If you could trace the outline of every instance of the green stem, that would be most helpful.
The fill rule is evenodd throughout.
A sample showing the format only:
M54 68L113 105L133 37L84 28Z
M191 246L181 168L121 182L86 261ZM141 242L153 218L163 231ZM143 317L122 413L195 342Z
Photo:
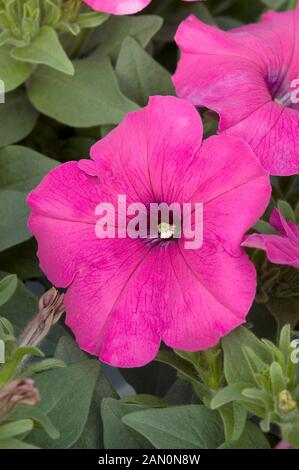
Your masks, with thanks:
M70 55L71 59L77 59L81 51L89 36L91 30L86 28L82 30L80 34L77 42L75 46L71 52L70 51Z

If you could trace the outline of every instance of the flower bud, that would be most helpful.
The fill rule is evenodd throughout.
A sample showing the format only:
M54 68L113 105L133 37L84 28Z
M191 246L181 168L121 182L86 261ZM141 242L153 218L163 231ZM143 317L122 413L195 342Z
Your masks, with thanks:
M31 379L23 379L19 380L16 380L7 384L0 389L0 418L6 415L18 404L24 404L34 406L40 399L40 394L35 386L35 382Z
M291 394L288 390L282 390L278 395L278 407L279 411L286 413L293 411L297 408L297 404L295 400L293 400L293 398Z
M18 340L18 346L37 346L45 337L48 333L50 329L60 318L64 312L63 299L64 295L60 293L53 287L40 298L38 305L39 310L37 315L31 320L22 333Z

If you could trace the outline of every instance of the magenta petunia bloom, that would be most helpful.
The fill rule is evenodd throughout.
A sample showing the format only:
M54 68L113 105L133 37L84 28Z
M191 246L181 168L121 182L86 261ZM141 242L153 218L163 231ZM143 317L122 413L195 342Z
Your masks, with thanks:
M269 178L246 142L227 136L214 136L202 142L203 123L197 111L191 104L176 97L150 97L149 104L140 111L129 113L120 125L91 148L91 159L65 163L49 173L28 198L31 211L29 226L38 241L38 251L41 267L51 282L59 287L68 288L65 298L66 323L72 329L81 348L114 366L133 367L144 365L155 357L161 341L174 348L193 351L205 349L215 345L221 337L244 322L255 295L256 275L253 265L240 245L245 232L258 220L268 204L271 190ZM96 238L95 229L98 218L94 213L99 202L109 202L115 205L119 194L126 195L129 204L140 202L146 207L153 203L203 203L203 245L198 249L186 249L185 234L181 238L161 237L153 240L148 238Z
M273 175L289 175L299 173L299 17L299 4L295 10L279 13L271 11L264 15L260 24L251 24L226 32L202 22L192 15L181 23L176 35L176 41L181 50L181 58L173 79L178 95L196 105L207 107L217 112L220 117L219 132L241 138L250 144L265 169Z
M277 209L273 209L270 219L271 226L277 230L278 234L253 234L248 236L242 244L243 246L265 250L268 258L272 263L279 264L289 265L299 270L299 227L292 221L287 222L281 213Z
M152 0L82 0L88 5L95 10L104 12L116 15L126 15L133 14L142 10L150 4ZM182 0L189 2L200 1L204 1L202 0Z

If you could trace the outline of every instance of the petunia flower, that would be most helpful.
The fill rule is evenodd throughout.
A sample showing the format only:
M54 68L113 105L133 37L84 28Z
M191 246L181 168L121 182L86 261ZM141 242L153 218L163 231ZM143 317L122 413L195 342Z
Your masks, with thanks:
M88 5L95 10L104 12L116 15L127 15L136 13L142 10L150 4L152 0L82 0ZM203 0L182 0L188 2L201 1L205 1Z
M262 16L262 23L243 26L226 32L204 23L193 16L188 17L179 27L175 39L181 50L181 58L173 79L178 96L186 99L195 105L207 107L218 113L220 117L219 132L241 138L249 143L265 168L273 175L289 175L299 173L299 12L299 4L294 11L277 13L271 11Z
M289 265L299 270L299 227L292 221L287 222L281 213L277 209L273 209L270 219L271 225L278 231L277 235L273 234L253 234L246 237L242 245L248 247L261 249L266 251L268 259L273 263L278 264Z
M268 176L248 145L241 140L226 136L214 136L202 142L203 125L200 116L192 105L177 97L151 97L147 106L139 111L128 114L121 124L91 148L91 159L65 163L49 173L28 198L31 211L29 226L39 245L38 254L42 269L54 285L68 289L64 301L67 325L72 329L81 348L113 366L132 367L143 365L154 359L162 339L170 347L192 351L202 350L217 344L219 338L243 323L255 296L256 274L253 265L240 245L245 232L256 222L267 206L271 190ZM148 208L151 203L203 203L203 243L200 249L186 249L186 235L172 239L164 230L164 237L151 238L97 238L95 231L98 217L95 213L99 203L108 202L116 206L119 195L125 195L128 203L141 203ZM159 226L167 224L163 219Z

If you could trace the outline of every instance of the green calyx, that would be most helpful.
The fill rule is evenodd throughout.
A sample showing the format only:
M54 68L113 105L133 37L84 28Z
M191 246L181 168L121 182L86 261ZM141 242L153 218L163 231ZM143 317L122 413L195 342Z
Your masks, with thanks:
M0 0L0 45L6 45L16 47L21 47L28 46L34 38L38 36L41 28L46 26L53 28L58 34L67 32L77 36L82 28L94 27L102 23L108 16L98 12L84 11L85 7L81 0Z

